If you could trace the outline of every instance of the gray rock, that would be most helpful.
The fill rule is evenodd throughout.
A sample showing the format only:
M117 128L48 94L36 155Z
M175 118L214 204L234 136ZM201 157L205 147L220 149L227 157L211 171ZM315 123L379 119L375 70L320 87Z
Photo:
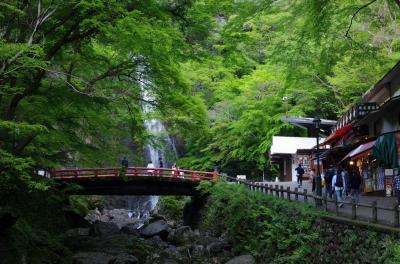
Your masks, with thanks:
M97 236L104 236L119 233L119 228L115 223L107 222L96 221L93 225L91 229L91 234Z
M67 233L65 233L67 237L82 236L89 236L90 230L90 228L73 228L75 229L70 229L65 232Z
M139 231L138 228L140 227L140 223L131 223L133 224L128 224L122 227L121 232L128 234L139 235Z
M241 255L243 256L238 256L232 259L225 263L228 264L255 264L255 260L253 256L249 255Z
M115 257L111 255L101 252L80 252L76 254L72 257L75 259L76 263L83 264L95 264L93 263L100 264L108 264L115 259Z
M119 254L116 258L109 263L110 264L135 264L139 263L139 261L135 256L128 254Z
M151 223L155 222L159 220L162 220L167 221L165 217L161 215L157 214L152 214L149 220L149 223Z
M158 235L159 236L163 238L165 238L168 236L169 230L170 229L166 221L164 220L158 220L154 222L149 224L142 229L140 231L140 235L144 237L150 237Z
M194 234L190 227L188 226L181 226L176 229L172 229L169 234L167 238L167 241L172 243L176 245L186 245L192 243L194 240Z
M227 242L223 241L217 241L212 243L207 246L207 250L210 254L214 254L222 252L224 250L229 250L231 248L229 244Z
M191 253L194 257L200 257L205 255L206 254L206 250L204 246L202 245L195 245Z

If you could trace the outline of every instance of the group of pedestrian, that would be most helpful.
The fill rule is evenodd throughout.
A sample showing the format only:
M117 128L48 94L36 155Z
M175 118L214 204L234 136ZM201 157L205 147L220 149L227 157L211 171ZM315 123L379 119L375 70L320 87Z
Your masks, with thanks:
M351 195L352 202L358 204L359 200L360 189L362 181L361 182L361 177L358 172L358 170L352 170L350 173L345 169L340 166L336 168L332 165L324 172L324 179L326 191L327 195L331 198L335 195L339 207L343 207L343 195L347 196Z
M154 163L150 160L149 160L146 166L147 170L147 175L152 176L156 175L157 173ZM183 177L184 173L179 171L181 169L175 165L177 164L175 163L173 163L171 169L172 169L171 173L174 177L175 176ZM125 171L124 176L126 172L129 165L128 159L125 156L121 161L121 167L122 167L121 171ZM164 164L162 158L159 158L158 163L159 161L159 167L157 168L163 168L164 166Z

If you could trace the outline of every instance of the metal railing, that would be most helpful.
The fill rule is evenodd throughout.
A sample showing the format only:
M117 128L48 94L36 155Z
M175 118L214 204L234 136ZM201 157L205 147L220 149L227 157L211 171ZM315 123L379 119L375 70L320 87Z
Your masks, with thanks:
M378 206L377 201L373 201L370 203L357 203L346 201L338 202L335 197L331 199L327 197L326 192L322 197L312 193L308 193L307 188L300 191L297 187L293 190L289 187L284 188L284 186L275 184L275 185L263 183L256 183L238 179L223 175L228 181L246 185L251 191L260 192L291 201L305 202L311 204L317 208L327 211L333 211L338 216L344 216L344 217L365 222L379 224L396 227L400 227L399 208L398 204L392 207L388 207ZM340 204L346 205L347 209L338 206ZM319 201L322 201L322 207L317 205ZM352 206L349 211L347 206Z

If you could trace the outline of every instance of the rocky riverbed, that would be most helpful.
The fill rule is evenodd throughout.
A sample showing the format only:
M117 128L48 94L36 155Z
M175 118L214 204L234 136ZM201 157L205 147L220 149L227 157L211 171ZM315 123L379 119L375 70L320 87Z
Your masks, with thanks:
M230 252L231 246L225 237L214 237L206 232L173 222L160 215L153 213L144 221L133 217L129 210L119 209L105 210L93 210L86 218L91 223L89 227L68 230L65 235L65 243L74 253L75 263L86 264L128 264L139 263L152 264L207 263L247 264L256 263L251 255L235 256Z

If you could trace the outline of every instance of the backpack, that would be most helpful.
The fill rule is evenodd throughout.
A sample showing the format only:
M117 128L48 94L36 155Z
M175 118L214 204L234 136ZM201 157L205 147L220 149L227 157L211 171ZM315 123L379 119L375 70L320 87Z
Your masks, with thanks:
M339 172L336 178L335 186L338 187L343 187L343 178L341 174L341 172L339 175Z

